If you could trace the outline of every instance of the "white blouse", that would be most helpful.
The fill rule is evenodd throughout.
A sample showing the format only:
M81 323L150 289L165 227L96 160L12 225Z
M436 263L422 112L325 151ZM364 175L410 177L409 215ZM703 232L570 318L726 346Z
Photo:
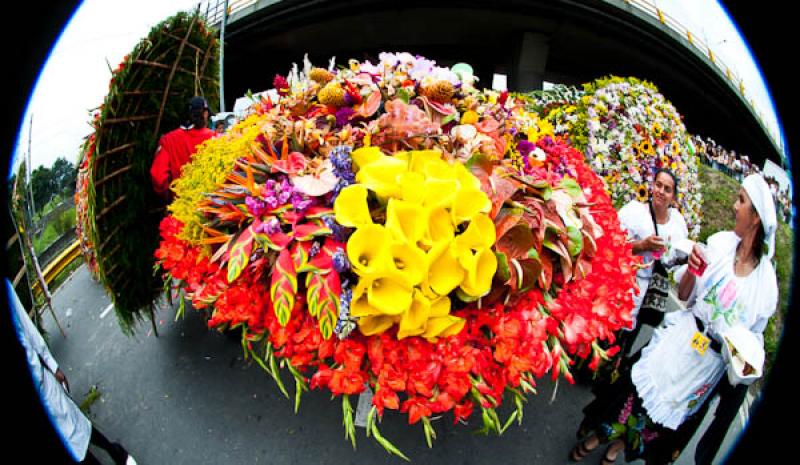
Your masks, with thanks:
M622 227L627 230L629 241L639 241L656 234L648 203L644 203L634 200L625 205L618 213L619 219ZM669 266L676 257L675 251L672 246L679 241L688 238L688 231L685 220L677 209L670 207L668 223L657 225L658 236L663 238L667 245L667 250L661 257L662 264ZM638 313L652 276L652 266L637 270L637 282L639 289L638 293L634 294L634 307L631 313L634 321ZM637 254L643 258L643 264L651 264L654 260L653 254L650 250Z
M666 314L664 325L656 330L649 344L643 349L641 359L634 365L631 376L651 420L674 430L690 415L697 411L724 374L726 369L725 362L720 354L709 348L703 355L692 347L692 339L698 331L695 316L704 323L706 336L721 342L720 335L733 326L742 326L753 332L763 341L763 332L769 319L777 308L778 292L776 276L770 260L762 256L761 263L746 277L737 277L734 272L734 257L740 238L728 230L709 237L705 255L709 264L702 277L697 278L688 301L688 310ZM676 276L679 280L686 271L686 264L678 270Z

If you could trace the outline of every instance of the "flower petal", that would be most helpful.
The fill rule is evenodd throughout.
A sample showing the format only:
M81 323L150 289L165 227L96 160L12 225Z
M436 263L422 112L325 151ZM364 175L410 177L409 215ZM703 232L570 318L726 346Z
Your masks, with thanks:
M445 337L456 334L462 330L466 321L462 318L450 315L442 317L432 318L427 321L425 332L421 335L433 343L436 337Z
M392 235L394 240L414 244L421 239L425 230L425 226L424 210L420 205L393 198L388 201L386 213L386 228Z
M428 319L431 308L431 302L419 292L415 292L411 306L403 315L400 321L399 327L397 335L398 339L402 339L409 336L416 336L422 334L425 330L425 324Z
M386 315L378 315L374 316L368 316L359 319L357 323L361 333L366 336L371 336L383 333L389 329L394 324L397 317Z
M393 269L390 251L391 235L382 225L370 224L357 229L348 240L346 248L348 258L355 272L361 276L368 274L374 275L383 274Z
M378 147L362 147L351 152L351 157L356 166L360 168L367 165L384 156Z
M415 286L421 283L428 273L427 264L427 258L425 252L411 243L395 243L390 246L393 263L398 274L411 286Z
M390 197L400 197L401 192L398 177L405 172L407 167L405 162L388 156L383 156L361 167L356 176L356 181L362 184L368 189L373 191L379 196L383 198Z
M488 213L491 209L491 202L484 192L477 188L462 188L457 190L453 203L452 212L454 223L459 224L464 221L468 220L480 213Z
M334 204L334 212L336 220L339 224L349 227L358 227L363 225L372 224L372 220L367 202L367 190L364 186L357 184L353 184L342 189Z
M439 295L446 295L458 286L464 278L465 274L464 269L460 266L456 257L451 249L450 244L445 242L439 242L428 253L429 266L428 283L431 289Z
M485 295L490 291L493 278L497 270L497 259L492 249L486 248L471 256L471 262L466 267L463 260L458 260L467 270L466 276L460 287L462 291L471 296L478 297Z
M402 277L395 274L389 274L389 275L377 277L373 279L368 290L368 301L370 305L384 314L391 315L399 315L408 310L411 305L412 299L412 287L407 284Z

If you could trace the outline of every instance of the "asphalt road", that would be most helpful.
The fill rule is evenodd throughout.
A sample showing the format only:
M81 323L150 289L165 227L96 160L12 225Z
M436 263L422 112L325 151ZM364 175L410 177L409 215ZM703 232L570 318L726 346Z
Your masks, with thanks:
M304 395L298 414L293 413L293 400L284 399L272 379L258 365L244 360L238 338L207 329L200 314L187 309L185 317L175 322L175 311L164 303L157 315L158 338L153 334L149 321L140 325L134 337L127 337L120 331L110 302L101 285L92 280L85 266L80 267L54 294L54 308L68 337L61 336L48 312L44 318L51 349L71 383L73 399L80 403L94 385L102 396L91 406L89 417L110 439L122 442L141 465L266 464L280 465L406 463L388 454L359 428L356 451L344 437L340 401L319 390ZM591 399L589 386L550 382L549 378L540 381L538 395L530 397L521 426L514 424L501 437L474 435L479 417L468 425L453 425L446 417L434 423L438 437L431 450L426 446L421 425L407 426L404 416L388 411L381 425L381 432L417 464L565 464L582 416L581 410ZM691 446L677 463L693 464ZM599 448L584 463L598 463L602 453ZM501 419L508 416L510 409L501 410ZM288 373L284 380L292 393Z

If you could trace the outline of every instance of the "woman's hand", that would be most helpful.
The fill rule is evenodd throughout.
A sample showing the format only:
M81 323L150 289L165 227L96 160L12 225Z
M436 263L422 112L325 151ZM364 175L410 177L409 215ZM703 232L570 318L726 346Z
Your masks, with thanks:
M63 385L66 390L68 393L70 392L68 380L63 372L59 367L55 373L55 377L58 382Z
M638 253L650 251L664 251L666 248L666 244L663 238L656 235L651 235L651 236L636 242L633 245L633 252Z
M706 259L702 248L696 244L693 247L688 259L688 264L689 268L697 269L701 269L706 262Z

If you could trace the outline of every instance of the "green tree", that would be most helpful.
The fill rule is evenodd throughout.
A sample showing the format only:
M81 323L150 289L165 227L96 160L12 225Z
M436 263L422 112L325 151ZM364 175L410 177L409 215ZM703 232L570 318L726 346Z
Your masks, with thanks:
M41 210L47 202L51 200L53 196L58 193L58 186L54 178L52 169L43 166L39 166L31 172L31 186L34 204L37 211Z
M54 182L57 187L58 193L69 195L74 194L77 172L77 168L69 161L63 157L59 157L54 163L51 169Z

